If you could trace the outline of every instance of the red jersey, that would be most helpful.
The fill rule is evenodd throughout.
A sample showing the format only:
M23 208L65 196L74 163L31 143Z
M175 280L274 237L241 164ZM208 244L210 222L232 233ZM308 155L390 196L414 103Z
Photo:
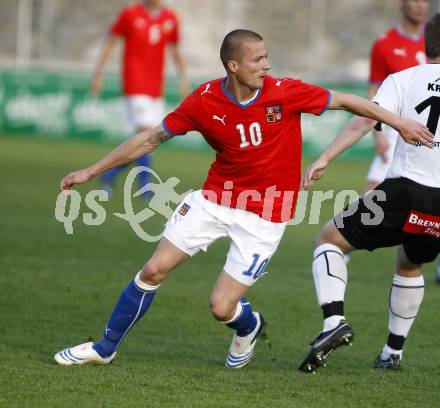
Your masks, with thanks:
M165 117L163 124L164 129L172 135L181 135L192 130L199 131L210 145L217 153L203 188L204 197L218 204L254 212L263 218L273 222L286 222L293 216L301 175L302 137L301 132L301 113L323 114L330 101L330 94L328 90L304 83L299 80L287 78L281 79L266 76L262 89L258 90L256 98L244 105L235 100L225 87L226 78L214 80L198 87L192 94L188 96L176 110Z
M418 39L414 39L400 32L397 28L393 28L375 42L373 45L371 53L370 78L370 83L380 83L384 81L388 75L407 69L414 66L426 63L425 46L423 34Z
M169 8L162 8L156 13L149 13L145 6L141 3L129 6L122 10L110 30L111 35L124 37L123 76L123 85L124 93L128 95L142 94L157 97L162 96L163 90L165 48L168 43L176 44L179 40L179 28L176 16Z

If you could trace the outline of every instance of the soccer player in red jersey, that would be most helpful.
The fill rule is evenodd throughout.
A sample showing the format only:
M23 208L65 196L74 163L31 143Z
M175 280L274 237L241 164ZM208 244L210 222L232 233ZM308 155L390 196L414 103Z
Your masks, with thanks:
M141 131L148 131L160 123L165 113L165 106L163 98L165 50L169 47L180 78L180 86L183 97L188 93L188 87L185 66L179 46L179 22L174 12L170 8L162 6L160 0L145 0L125 7L120 13L110 29L108 38L104 46L92 80L91 89L93 94L99 95L102 84L102 72L118 40L122 39L124 43L124 49L122 65L122 78L128 124L130 133ZM119 166L103 174L102 179L105 188L108 192L112 192L115 179L123 167ZM136 160L138 164L147 167L151 167L151 158L146 155ZM147 184L147 171L139 175L141 188Z
M210 304L212 315L235 331L226 361L228 368L241 368L249 362L254 352L257 338L265 323L261 313L255 312L244 296L262 274L281 240L286 224L293 213L301 176L301 128L300 121L302 113L322 114L326 109L344 109L382 121L398 129L408 141L425 143L432 136L424 126L391 113L360 97L330 91L289 78L280 79L269 76L268 52L261 36L249 30L234 30L226 36L221 46L220 55L227 74L226 78L210 81L200 86L190 95L151 132L141 132L129 139L96 164L68 175L61 181L61 190L68 190L75 184L84 183L106 170L151 152L163 142L193 130L198 130L217 153L203 188L188 195L178 207L167 223L163 237L153 255L121 294L100 341L96 343L87 343L63 350L55 355L55 360L62 365L91 363L106 364L112 361L121 342L131 328L147 311L161 283L171 271L219 238L227 236L230 240L230 248L222 271L211 294Z

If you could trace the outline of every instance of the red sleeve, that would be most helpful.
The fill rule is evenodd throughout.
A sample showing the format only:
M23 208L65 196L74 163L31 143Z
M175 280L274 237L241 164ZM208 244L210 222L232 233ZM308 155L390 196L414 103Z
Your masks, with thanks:
M177 108L174 112L169 113L162 122L162 126L169 134L173 136L186 134L188 132L194 130L198 130L197 113L200 113L200 107L198 103L198 97L194 92L187 96L184 100Z
M110 29L110 33L111 35L120 36L125 36L127 27L127 9L123 9L119 14L116 19L113 23Z
M380 42L375 42L373 46L371 51L370 62L370 75L369 79L370 83L376 83L380 84L385 80L389 73L387 71L385 62L384 58L384 54Z
M299 80L287 80L285 84L285 88L288 110L294 113L309 113L317 115L322 115L328 107L330 102L331 96L330 92L326 89L305 83Z

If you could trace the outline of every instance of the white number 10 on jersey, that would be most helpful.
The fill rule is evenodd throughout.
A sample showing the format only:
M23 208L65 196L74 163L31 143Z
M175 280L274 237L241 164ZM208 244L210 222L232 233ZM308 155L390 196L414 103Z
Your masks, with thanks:
M241 141L240 148L244 148L249 147L251 143L253 146L257 146L261 144L262 140L262 134L260 125L258 122L254 122L250 124L249 128L250 142L248 141L244 125L242 124L237 124L236 127L240 133L241 139Z

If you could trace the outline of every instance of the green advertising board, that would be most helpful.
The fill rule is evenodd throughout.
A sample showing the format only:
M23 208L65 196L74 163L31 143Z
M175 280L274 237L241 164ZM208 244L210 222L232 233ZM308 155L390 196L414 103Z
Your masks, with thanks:
M113 142L119 142L128 136L123 100L120 90L120 83L117 75L106 75L103 91L101 97L94 97L89 93L90 73L65 73L36 70L0 70L0 134L15 134L64 139L80 139ZM312 115L303 115L302 124L305 154L317 155L325 148L350 117L348 113L341 111L332 111L319 117ZM181 137L177 137L165 145L171 148L188 149L209 149L200 134L194 133ZM176 79L170 79L166 85L165 97L168 110L172 110L180 101ZM322 84L331 88L365 96L365 87L357 84ZM372 138L368 136L349 151L351 155L371 154Z

